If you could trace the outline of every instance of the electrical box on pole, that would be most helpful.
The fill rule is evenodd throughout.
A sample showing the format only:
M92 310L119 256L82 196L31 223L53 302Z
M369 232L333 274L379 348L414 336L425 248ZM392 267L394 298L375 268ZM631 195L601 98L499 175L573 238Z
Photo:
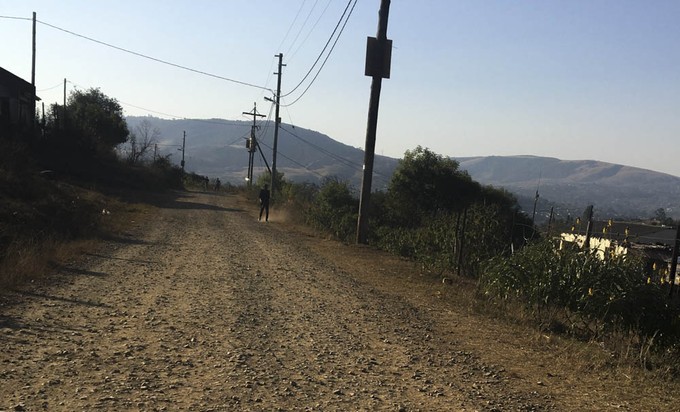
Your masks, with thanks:
M387 39L381 44L376 37L368 37L367 40L365 70L365 75L371 77L378 77L388 79L390 78L391 66L391 60L392 40Z

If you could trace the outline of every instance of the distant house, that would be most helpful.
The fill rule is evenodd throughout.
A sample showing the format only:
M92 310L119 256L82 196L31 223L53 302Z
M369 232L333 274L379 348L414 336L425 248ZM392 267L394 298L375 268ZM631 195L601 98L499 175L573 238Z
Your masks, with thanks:
M658 226L627 222L612 222L594 221L589 240L589 249L595 251L600 258L604 258L607 253L618 255L632 254L643 257L648 263L649 267L665 268L670 269L672 254L677 229L666 226ZM583 249L587 236L585 227L579 227L569 232L565 232L560 235L560 248L568 244L574 244Z
M8 71L0 67L0 137L8 137L30 129L34 121L35 95L35 87L30 83L22 79Z

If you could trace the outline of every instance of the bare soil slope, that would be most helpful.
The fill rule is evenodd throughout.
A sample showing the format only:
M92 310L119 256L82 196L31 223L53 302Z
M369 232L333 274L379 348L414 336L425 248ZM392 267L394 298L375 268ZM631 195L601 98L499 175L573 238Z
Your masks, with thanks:
M259 223L254 208L235 197L188 192L179 198L168 198L119 237L113 237L79 261L61 266L48 282L34 283L0 298L0 410L114 411L135 410L247 411L298 410L489 411L677 410L676 386L651 385L639 376L612 369L586 370L587 362L571 361L599 351L580 344L571 344L479 316L456 302L457 288L419 275L412 264L367 248L347 246L296 231L273 215L270 223Z

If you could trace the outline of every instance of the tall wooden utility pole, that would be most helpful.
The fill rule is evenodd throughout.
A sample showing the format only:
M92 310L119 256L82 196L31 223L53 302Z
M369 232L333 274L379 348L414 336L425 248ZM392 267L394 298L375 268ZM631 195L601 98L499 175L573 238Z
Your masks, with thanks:
M32 27L32 66L31 81L33 93L31 106L32 108L31 118L32 116L31 124L31 128L33 131L35 126L36 104L37 99L35 79L36 63L36 12L33 12Z
M282 78L282 67L286 65L282 65L283 53L280 53L274 57L278 57L278 72L276 73L277 77L277 89L275 99L275 123L273 147L271 182L271 197L273 198L275 195L276 165L277 153L278 133L281 120L279 115L280 111L281 82Z
M256 124L257 117L265 117L265 115L257 113L256 104L255 101L254 106L251 112L242 112L244 115L253 115L253 123L251 127L251 136L246 145L249 153L249 161L247 177L247 182L248 187L252 187L253 173L254 155L257 149L258 145L255 133L258 127Z
M36 20L37 22L36 16L36 12L33 12L32 25L32 63L31 84L35 89L35 81L36 61Z
M66 94L67 80L68 79L64 78L63 87L63 100L62 113L61 126L63 131L66 127L66 100L67 102Z
M536 213L537 203L539 199L539 193L537 188L535 195L534 203L533 205L532 220L532 225L535 225L535 217Z
M390 78L391 40L387 40L387 30L390 0L381 0L377 35L376 39L369 37L367 43L367 49L365 75L372 77L372 83L369 103L363 176L358 218L356 243L367 244L368 214L371 192L375 146L378 115L382 78Z
M182 152L182 157L181 164L182 174L184 174L185 170L185 145L186 135L186 131L184 131L183 134Z

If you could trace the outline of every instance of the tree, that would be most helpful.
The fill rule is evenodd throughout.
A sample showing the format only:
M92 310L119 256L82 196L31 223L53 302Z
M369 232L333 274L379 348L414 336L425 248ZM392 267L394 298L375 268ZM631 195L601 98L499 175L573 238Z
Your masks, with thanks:
M654 215L653 219L662 225L672 225L673 223L673 219L668 217L664 208L659 208L654 211Z
M158 142L161 134L158 128L152 126L151 122L145 119L136 127L134 132L130 133L128 141L129 145L127 156L128 163L136 164L148 157L152 147Z
M66 109L66 132L79 143L94 151L110 152L118 145L128 141L129 131L124 117L122 108L116 100L105 95L97 88L92 88L86 91L74 90L69 97Z
M425 148L419 146L411 151L407 151L397 167L388 187L388 195L390 202L390 208L394 213L398 224L410 226L418 226L423 219L442 213L447 213L461 211L477 198L481 190L479 183L473 181L467 172L459 170L459 165L457 161L437 154Z
M276 174L276 179L275 183L277 194L283 192L285 188L288 184L284 177L284 173L277 171ZM256 183L256 187L261 188L266 184L269 185L271 184L271 175L268 171L259 175ZM274 200L276 198L273 196ZM271 194L274 195L274 193Z
M348 240L353 239L355 233L358 208L358 200L354 195L351 187L348 182L340 180L336 177L326 177L323 181L321 187L316 195L310 208L307 213L308 221L317 227L332 231L334 235L343 240Z

